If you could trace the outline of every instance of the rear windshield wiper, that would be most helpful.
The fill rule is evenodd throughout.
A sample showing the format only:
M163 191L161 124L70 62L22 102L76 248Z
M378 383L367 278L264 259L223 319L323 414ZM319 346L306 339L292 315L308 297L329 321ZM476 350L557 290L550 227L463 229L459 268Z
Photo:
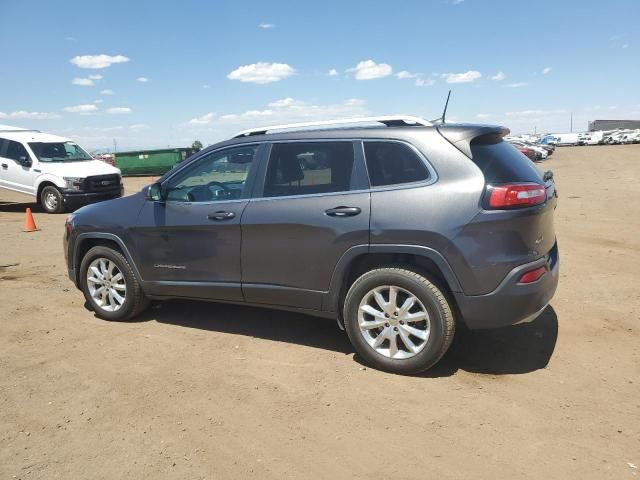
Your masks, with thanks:
M543 173L543 181L546 182L550 180L553 180L554 176L553 171L549 170Z

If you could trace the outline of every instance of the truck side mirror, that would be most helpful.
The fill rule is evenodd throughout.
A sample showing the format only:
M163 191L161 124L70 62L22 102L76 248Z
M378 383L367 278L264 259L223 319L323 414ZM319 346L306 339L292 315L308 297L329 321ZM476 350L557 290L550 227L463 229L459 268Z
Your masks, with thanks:
M148 187L147 192L147 199L154 201L163 201L163 196L162 187L160 183L153 183Z
M18 163L22 166L26 167L30 167L32 166L32 162L30 158L25 156L20 156L18 160Z

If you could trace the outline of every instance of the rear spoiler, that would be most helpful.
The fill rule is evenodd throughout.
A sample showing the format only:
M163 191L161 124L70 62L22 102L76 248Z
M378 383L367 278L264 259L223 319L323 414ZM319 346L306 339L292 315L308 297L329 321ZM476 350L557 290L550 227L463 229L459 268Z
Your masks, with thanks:
M443 124L436 127L438 131L446 140L463 153L470 158L472 157L471 148L471 142L480 137L494 137L497 142L511 132L508 128L501 126L488 125L466 124Z

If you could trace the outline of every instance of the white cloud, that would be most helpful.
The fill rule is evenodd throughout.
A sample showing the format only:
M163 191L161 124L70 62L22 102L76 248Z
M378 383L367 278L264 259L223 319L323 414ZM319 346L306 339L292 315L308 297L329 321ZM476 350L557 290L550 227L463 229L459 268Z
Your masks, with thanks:
M552 68L551 67L547 67L543 69L542 73L546 75L547 74L549 74L552 70Z
M107 89L105 89L100 92L103 95L115 95L115 92L113 90Z
M0 112L0 119L26 119L37 120L56 119L61 117L57 113L40 112L17 111L8 113Z
M520 88L528 86L528 83L526 82L514 82L516 83L511 83L504 85L505 87L510 88Z
M393 75L397 78L400 79L411 79L415 78L419 76L419 74L410 72L405 70L403 70Z
M264 29L271 29L275 27L275 25L271 23L260 23L258 26L259 28Z
M541 118L545 116L561 114L566 113L566 111L561 109L552 110L548 110L530 109L532 110L514 111L505 113L506 116L512 118L530 118L534 117Z
M475 116L479 119L483 119L482 120L491 118L492 116L491 114L485 113L479 113Z
M334 68L333 68L329 70L328 75L331 76L337 76L339 75L337 70Z
M431 78L417 78L415 82L415 85L419 87L426 87L431 86L435 84L435 79Z
M211 86L207 84L203 84L202 87L204 89L209 89L210 87Z
M94 104L98 104L103 103L103 99L98 99L93 102Z
M102 75L98 74L94 74L96 75L89 75L89 79L94 80L99 80L103 78Z
M281 108L295 106L299 106L304 105L304 102L295 100L290 97L274 101L268 104L269 107L276 108Z
M133 131L138 131L145 130L150 128L148 125L144 124L134 124L129 126L129 129Z
M491 79L497 81L501 81L505 79L505 74L501 71L499 71L496 75L492 76Z
M149 82L149 79L146 77L140 77L136 78L136 81L143 83L145 83Z
M83 86L92 86L96 83L93 82L95 81L90 78L81 78L77 77L72 80L72 84L74 85Z
M623 49L627 49L629 46L629 44L627 43L624 44L620 47Z
M455 84L460 83L468 83L477 80L483 76L479 71L471 70L468 71L463 73L450 73L442 74L441 77L445 79L447 83Z
M370 59L358 63L355 67L348 69L347 72L352 72L357 80L368 80L386 77L392 74L393 70L390 65L382 63L378 64Z
M111 107L113 108L109 108L106 110L108 114L128 114L132 112L132 109L128 107Z
M69 106L64 108L65 111L72 113L89 113L97 111L99 109L93 104L80 104L82 105Z
M286 124L298 122L304 122L342 118L355 118L365 116L369 114L364 100L352 98L337 104L321 105L309 104L299 101L286 107L249 110L242 113L232 113L223 115L218 118L216 123L220 126L221 131L225 131L230 134L237 130L271 124Z
M104 54L92 55L76 56L69 61L81 68L92 69L100 69L107 68L116 63L121 63L131 61L128 57L121 55L112 56Z
M206 125L210 124L213 120L215 116L215 113L211 112L208 113L203 115L199 117L193 118L187 122L190 125L199 126Z
M241 66L229 73L226 78L233 80L238 80L242 82L249 83L266 84L279 81L295 74L296 70L287 64L279 63L258 62L253 64Z

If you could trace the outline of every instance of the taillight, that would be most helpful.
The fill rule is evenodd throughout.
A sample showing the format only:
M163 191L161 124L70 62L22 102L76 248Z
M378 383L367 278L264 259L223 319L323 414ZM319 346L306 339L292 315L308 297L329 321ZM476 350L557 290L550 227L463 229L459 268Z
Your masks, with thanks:
M546 272L546 267L543 266L527 272L522 275L517 283L525 284L534 282L541 278Z
M546 191L543 185L529 183L512 184L495 186L488 186L489 198L489 207L496 209L515 207L521 207L538 205L544 203L546 199Z

